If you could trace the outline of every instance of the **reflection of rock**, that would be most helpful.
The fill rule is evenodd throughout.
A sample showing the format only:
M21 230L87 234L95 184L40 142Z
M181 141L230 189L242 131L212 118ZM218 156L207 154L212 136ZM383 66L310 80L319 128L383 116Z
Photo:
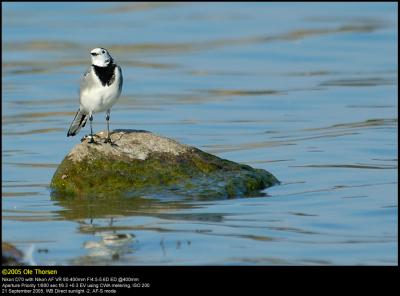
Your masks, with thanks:
M56 205L62 207L57 213L66 220L72 220L93 219L113 217L143 215L148 215L157 217L162 214L166 211L188 209L192 208L191 203L186 203L182 200L169 200L167 204L164 200L139 197L131 198L123 196L108 195L110 196L83 198L79 198L64 196L53 196L52 198ZM171 215L171 219L175 219L175 215ZM90 225L84 228L86 229L90 229ZM168 214L165 219L169 218Z
M256 194L261 190L279 182L273 175L262 169L254 169L249 166L222 159L193 147L181 144L173 140L144 131L124 130L117 130L110 135L114 145L102 143L106 135L101 132L96 135L95 139L99 144L89 144L87 139L75 146L62 162L54 175L50 186L53 191L53 196L63 196L94 197L98 198L121 195L130 196L181 196L199 198L228 198Z
M140 197L136 198L132 198L110 195L108 196L85 198L77 198L58 196L53 196L52 199L56 201L56 205L63 207L58 213L67 220L104 218L104 217L124 215L134 215L137 213L144 214L150 209L156 212L159 205L154 200Z
M6 265L10 266L21 265L24 263L22 262L24 257L23 253L14 246L11 244L6 242L2 242L2 265Z

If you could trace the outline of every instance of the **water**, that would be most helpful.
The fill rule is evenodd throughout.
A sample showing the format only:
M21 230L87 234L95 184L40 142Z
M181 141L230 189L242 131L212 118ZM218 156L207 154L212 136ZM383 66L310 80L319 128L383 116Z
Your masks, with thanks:
M398 174L397 117L397 3L71 3L3 3L2 126L2 238L26 252L31 264L55 265L277 265L397 265L398 220L397 181ZM107 48L123 68L124 78L123 96L111 112L111 127L149 130L231 160L268 170L283 183L263 191L268 195L255 198L212 201L117 200L105 206L101 201L69 202L51 198L48 186L56 167L81 137L67 138L66 132L78 106L78 81L89 62L88 50L100 46ZM95 116L95 130L105 129L104 113ZM87 126L79 136L89 132Z

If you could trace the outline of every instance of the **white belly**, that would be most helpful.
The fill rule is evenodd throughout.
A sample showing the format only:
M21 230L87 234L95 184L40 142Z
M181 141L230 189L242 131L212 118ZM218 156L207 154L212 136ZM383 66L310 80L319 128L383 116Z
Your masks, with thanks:
M111 108L115 104L119 97L119 93L118 88L116 83L114 83L110 86L98 87L91 88L81 93L81 97L80 102L82 109L89 113L103 112Z

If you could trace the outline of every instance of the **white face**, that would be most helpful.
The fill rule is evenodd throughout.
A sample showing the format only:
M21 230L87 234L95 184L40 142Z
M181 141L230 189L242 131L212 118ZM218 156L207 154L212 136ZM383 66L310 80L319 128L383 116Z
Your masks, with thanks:
M92 50L91 49L90 55L91 53L92 64L96 66L103 67L107 67L113 60L112 58L106 49L102 48L96 48Z

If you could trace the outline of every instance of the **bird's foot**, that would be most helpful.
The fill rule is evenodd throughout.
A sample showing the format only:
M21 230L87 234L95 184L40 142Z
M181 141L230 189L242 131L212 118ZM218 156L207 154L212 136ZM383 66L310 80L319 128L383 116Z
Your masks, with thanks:
M104 141L104 143L108 143L112 146L118 146L118 145L112 142L111 139L112 138L107 137Z
M89 141L88 140L88 144L97 145L101 145L101 143L97 142L92 139Z
M95 141L94 140L94 136L89 135L85 135L81 140L81 142L83 142L88 139L89 139L87 143L92 144L100 145L99 144L99 143Z

